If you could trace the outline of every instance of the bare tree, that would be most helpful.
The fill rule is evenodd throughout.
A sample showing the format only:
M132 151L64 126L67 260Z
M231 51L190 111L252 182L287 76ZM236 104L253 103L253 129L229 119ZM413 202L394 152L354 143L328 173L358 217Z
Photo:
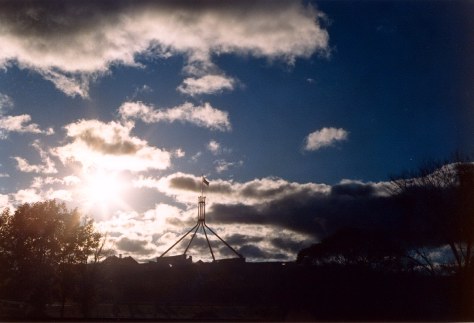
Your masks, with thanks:
M404 217L406 229L404 233L406 237L412 244L417 260L422 264L433 270L434 265L425 247L436 247L442 245L449 245L458 272L471 271L474 255L473 249L474 235L474 164L467 159L458 155L450 161L427 163L414 172L408 172L397 178L392 179L390 188L393 194L397 196L406 213Z

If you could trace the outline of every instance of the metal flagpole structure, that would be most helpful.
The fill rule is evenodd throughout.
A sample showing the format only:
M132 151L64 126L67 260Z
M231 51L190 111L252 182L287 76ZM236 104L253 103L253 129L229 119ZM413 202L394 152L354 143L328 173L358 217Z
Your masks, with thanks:
M224 240L213 230L206 224L205 217L205 202L206 198L204 195L204 185L209 187L209 182L203 175L201 178L201 194L198 198L198 217L196 225L191 228L188 232L181 237L170 247L162 254L161 254L159 258L163 257L179 243L184 239L193 231L191 238L184 251L183 256L185 256L191 245L196 235L201 228L205 236L210 253L214 262L216 259L210 242L207 234L206 229L215 236L231 250L240 259L246 259L233 248Z

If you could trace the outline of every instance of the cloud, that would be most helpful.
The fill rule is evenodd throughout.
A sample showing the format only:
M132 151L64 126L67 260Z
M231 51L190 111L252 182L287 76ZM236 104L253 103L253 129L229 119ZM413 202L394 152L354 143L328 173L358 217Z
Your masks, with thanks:
M68 190L54 190L50 189L46 194L46 199L57 199L69 202L73 201L72 193Z
M330 194L331 186L324 184L290 182L280 178L272 177L265 177L267 178L256 179L242 183L231 180L213 179L209 177L210 185L206 188L206 192L210 197L210 202L215 201L219 201L226 204L231 204L242 203L248 205L253 205L261 203L267 203L273 200L282 198L288 194L306 194L310 196L321 194L325 195ZM141 177L133 182L138 187L142 187L153 188L165 194L175 198L179 202L194 205L196 200L196 195L200 190L201 177L199 177L189 174L179 172L157 179L150 177Z
M261 250L258 246L246 244L247 245L244 245L239 248L239 252L245 255L250 258L259 258L268 259L270 255Z
M223 154L228 154L232 152L232 149L230 148L225 147L220 143L215 140L210 140L208 144L206 146L207 150L209 150L215 156Z
M177 149L173 151L173 156L177 158L183 158L185 155L185 151L180 148Z
M156 109L153 107L140 102L127 102L122 104L118 112L123 119L139 119L146 123L169 122L176 122L174 121L186 122L212 130L228 131L231 130L231 125L228 116L228 112L223 111L213 108L208 102L200 106L196 106L191 103L187 102L179 106L167 109Z
M149 85L145 84L141 85L143 86L137 87L135 88L134 92L131 97L131 100L133 100L139 96L139 95L147 93L152 93L153 91L153 90Z
M52 199L57 199L69 202L73 202L73 192L60 186L65 184L64 180L59 178L51 177L34 177L31 183L28 188L22 189L19 190L15 193L10 194L12 202L16 205L24 203L32 203Z
M36 165L31 165L26 159L19 157L13 157L17 162L17 167L20 171L25 172L40 173L49 174L53 174L58 172L55 166L55 164L51 159L46 151L44 151L40 144L38 140L36 140L30 145L34 148L39 152L41 158L42 164Z
M178 91L182 93L187 94L193 96L200 94L212 94L221 92L224 90L233 90L236 82L233 78L222 75L206 75L199 78L189 77L191 78L186 78L183 82L183 84L178 87Z
M147 248L148 242L145 240L141 240L137 239L137 240L130 239L126 237L122 237L121 239L116 242L116 246L119 250L136 254L141 255L147 255L151 253L153 253L153 249L151 249Z
M215 166L216 164L216 168L215 168L217 173L221 173L226 171L229 170L230 167L239 167L243 165L243 161L241 160L237 162L230 162L223 159L219 159L219 160L214 161Z
M235 249L251 260L293 260L299 250L329 235L342 228L350 226L369 229L399 230L400 217L403 213L395 197L391 195L386 182L376 183L345 179L334 185L291 182L277 177L267 177L243 182L213 178L208 178L211 184L205 188L207 224ZM168 248L197 222L197 197L200 193L201 177L183 173L176 173L158 178L141 176L134 182L135 188L152 188L165 195L174 199L178 206L160 205L141 214L134 214L127 217L110 219L109 224L116 226L110 231L127 233L127 238L143 240L148 236L153 235L154 253L148 254L157 256ZM196 259L210 257L205 244L193 243L190 253ZM220 258L230 256L226 247L211 238L211 244ZM177 245L175 252L183 251L187 242L183 245ZM197 242L203 242L203 236L199 234Z
M206 191L208 208L208 216L211 222L223 224L243 224L276 226L304 234L310 234L316 238L327 235L342 226L376 226L383 227L388 226L396 215L398 209L387 190L386 183L367 183L345 180L332 186L326 184L289 182L283 179L269 177L241 183L230 180L210 179L210 184ZM200 178L182 173L177 173L156 180L149 178L143 178L135 183L141 187L150 187L175 198L179 202L191 205L195 204L200 185Z
M28 163L28 161L23 158L19 157L13 157L16 161L18 170L29 173L56 173L57 171L53 164L39 165L32 165Z
M12 98L7 95L0 93L0 139L6 139L8 132L28 133L32 133L50 135L54 134L54 131L51 127L46 130L41 130L39 126L34 123L30 123L31 119L31 116L26 114L15 116L6 116L5 112L10 109L13 108L14 104Z
M181 231L189 225L188 220L190 216L187 212L175 206L163 203L159 203L153 208L141 213L134 211L119 211L108 219L103 219L96 222L97 227L100 231L109 233L109 241L117 245L121 250L131 254L139 259L144 259L143 256L152 256L156 257L166 250L169 246L179 238Z
M197 153L192 156L191 157L190 162L197 162L202 155L202 153L203 152L199 151Z
M348 132L341 128L327 128L325 127L320 130L312 132L306 137L304 149L308 151L314 151L324 147L333 145L335 142L340 141L346 140L348 136Z
M63 164L70 162L80 162L84 168L97 167L101 169L120 171L126 170L136 172L152 169L167 169L170 165L171 153L161 149L149 146L147 142L131 135L134 124L129 122L123 124L113 121L106 123L96 120L80 120L80 121L66 125L67 136L72 139L71 143L58 147L52 149L51 152L60 159Z
M221 151L221 144L214 140L212 140L208 143L207 148L208 150L215 155L219 154Z
M81 181L77 176L71 175L67 175L69 176L65 176L62 180L64 184L65 185L69 186L70 185L75 185L81 182Z
M254 260L293 260L300 249L331 234L342 227L351 226L377 228L390 228L400 214L396 204L385 188L384 183L368 183L346 180L332 186L324 184L290 182L280 178L269 177L243 182L209 178L211 184L205 189L207 209L207 223L233 247L245 256ZM196 199L200 189L200 177L182 173L177 173L158 179L143 177L134 183L139 187L154 188L184 204L191 214L188 221L173 222L182 228L191 227L196 218ZM170 245L175 241L169 241Z
M0 115L2 115L5 111L6 110L13 107L13 100L8 95L0 93Z
M399 218L401 211L395 200L389 197L378 196L375 189L370 195L366 194L366 188L363 193L354 198L354 192L348 195L338 193L324 194L309 191L289 192L267 202L250 204L238 203L226 203L220 202L212 204L207 213L209 222L228 224L251 224L263 226L273 226L311 235L317 240L329 235L341 228L348 226L376 229L396 229L392 226Z
M23 189L13 194L13 196L14 200L20 204L27 203L33 203L41 201L43 198L39 193L37 190L29 188L30 189Z
M4 210L2 209L7 206L9 203L9 196L4 194L0 194L0 212Z
M313 7L297 1L246 0L242 1L223 0L214 2L204 1L104 1L15 1L3 1L0 11L0 49L0 68L13 63L38 72L68 95L86 97L89 81L109 71L112 65L140 66L136 56L155 57L166 57L176 54L187 56L187 67L185 71L192 75L207 74L214 70L211 56L229 53L284 60L292 65L298 57L307 58L316 53L327 55L329 35L319 24L324 19L324 15ZM212 87L200 85L192 89L209 91ZM197 83L205 83L197 78ZM182 88L188 88L185 82Z
M24 133L30 133L50 135L54 133L54 131L51 127L46 130L41 130L38 125L34 123L30 123L32 117L26 114L14 116L0 116L0 138L6 138L7 133L11 132Z
M90 82L94 80L97 76L93 73L76 73L60 72L53 68L48 69L40 68L36 71L45 79L52 82L56 87L56 88L64 93L69 96L73 97L77 95L83 97L88 97L88 94Z

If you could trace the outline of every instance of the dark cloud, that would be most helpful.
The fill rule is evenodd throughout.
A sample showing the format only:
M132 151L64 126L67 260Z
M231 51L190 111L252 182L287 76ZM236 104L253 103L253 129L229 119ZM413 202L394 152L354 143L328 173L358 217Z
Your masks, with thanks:
M268 254L258 247L254 245L244 245L239 248L239 253L245 255L246 258L270 258Z
M248 243L257 243L262 241L265 239L262 237L251 236L239 234L234 234L226 238L226 242L230 244L231 246L247 244Z
M340 184L329 194L316 194L311 191L304 190L280 197L267 202L253 205L215 203L207 213L209 221L228 224L239 223L276 226L312 235L319 239L328 235L342 227L351 226L365 228L391 228L397 221L402 213L397 200L393 197L377 196L375 187L367 187L351 183L347 184Z
M270 198L276 196L285 192L291 190L291 183L286 183L277 187L273 188L267 187L262 183L253 181L244 185L243 189L241 190L241 194L243 197L262 198Z
M154 250L146 248L147 244L147 241L141 240L136 240L130 239L126 237L123 237L115 243L118 249L127 252L134 253L140 255L148 255L154 252Z
M175 176L170 179L170 187L174 189L178 189L196 192L200 191L201 185L201 178L197 179L191 176L182 175L180 176ZM215 192L221 194L230 194L232 191L230 184L223 182L213 182L208 188L207 186L205 191L210 193Z
M174 217L167 217L166 220L165 220L168 225L179 227L184 227L189 225L190 223L190 221L184 221L178 218Z
M191 191L198 191L200 188L200 181L198 181L194 178L190 177L174 177L170 179L170 187L173 188Z
M136 153L137 151L141 149L143 145L139 145L129 140L123 139L121 134L115 129L115 134L112 138L112 142L108 142L103 138L95 134L95 131L91 130L86 130L78 137L82 140L92 149L101 152L105 154L118 155L128 155Z
M347 196L356 198L363 197L369 197L377 192L372 185L366 183L352 182L347 183L339 184L332 186L331 190L331 194L337 196Z
M270 239L271 244L276 248L286 252L290 252L295 254L305 246L305 243L302 241L295 241L288 238L275 237L275 238Z

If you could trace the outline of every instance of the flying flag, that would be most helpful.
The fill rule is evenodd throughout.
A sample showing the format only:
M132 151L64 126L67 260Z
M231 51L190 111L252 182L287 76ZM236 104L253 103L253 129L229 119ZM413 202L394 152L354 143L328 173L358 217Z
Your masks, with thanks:
M204 176L202 178L202 183L206 185L207 186L209 186L209 181L206 180Z

